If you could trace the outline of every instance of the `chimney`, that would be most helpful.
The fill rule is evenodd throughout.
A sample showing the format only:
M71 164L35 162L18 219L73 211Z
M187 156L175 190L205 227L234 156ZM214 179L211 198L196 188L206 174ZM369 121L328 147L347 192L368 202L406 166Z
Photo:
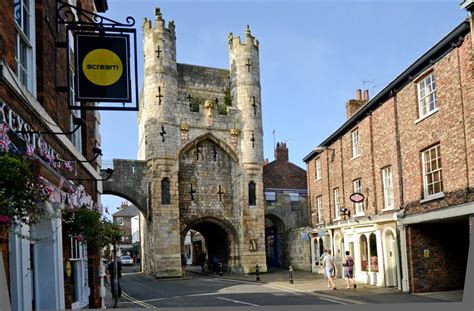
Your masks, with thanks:
M364 101L368 101L369 99L369 91L368 90L364 90Z
M362 99L361 95L361 89L357 89L356 92L356 99L351 99L347 101L346 106L346 114L348 119L349 119L361 108L368 102L368 90L364 90L364 99Z
M277 145L275 151L275 159L278 161L283 161L288 162L289 157L288 156L288 150L286 146L286 143L277 143Z
M120 209L123 209L128 207L128 202L126 201L122 201L122 203L120 207Z

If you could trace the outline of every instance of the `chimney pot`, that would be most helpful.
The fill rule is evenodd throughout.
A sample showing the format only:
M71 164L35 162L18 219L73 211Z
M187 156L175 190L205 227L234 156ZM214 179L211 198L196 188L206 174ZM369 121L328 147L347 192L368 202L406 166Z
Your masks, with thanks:
M278 143L275 150L275 159L279 161L284 161L288 162L289 158L288 154L288 150L285 143L281 142L283 143Z
M361 100L362 98L361 93L361 89L357 89L356 92L356 100Z
M364 100L367 101L369 100L369 91L368 90L364 90Z

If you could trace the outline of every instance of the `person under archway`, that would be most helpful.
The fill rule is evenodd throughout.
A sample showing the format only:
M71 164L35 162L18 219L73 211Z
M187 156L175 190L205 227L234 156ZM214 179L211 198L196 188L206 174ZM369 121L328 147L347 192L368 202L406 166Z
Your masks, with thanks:
M322 262L322 266L324 270L324 276L327 280L328 284L328 288L332 288L333 290L337 289L337 288L332 278L333 274L337 275L337 268L334 256L332 256L331 251L329 249L325 251L327 251L327 255L323 258Z

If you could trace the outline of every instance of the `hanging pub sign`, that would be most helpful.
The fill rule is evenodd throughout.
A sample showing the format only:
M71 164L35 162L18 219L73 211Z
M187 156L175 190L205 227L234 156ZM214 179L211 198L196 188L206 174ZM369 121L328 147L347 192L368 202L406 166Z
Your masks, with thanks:
M364 196L362 193L354 193L350 195L350 200L355 203L359 203L363 201L365 197Z
M75 101L121 102L128 103L132 101L131 91L130 68L130 53L129 36L125 34L103 34L80 32L74 33L75 51Z

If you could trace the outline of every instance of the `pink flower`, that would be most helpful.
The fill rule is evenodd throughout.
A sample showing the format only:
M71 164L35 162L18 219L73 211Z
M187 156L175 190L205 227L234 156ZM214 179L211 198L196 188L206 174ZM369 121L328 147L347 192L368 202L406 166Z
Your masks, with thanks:
M10 222L10 218L9 216L1 215L0 216L0 223L8 223Z

